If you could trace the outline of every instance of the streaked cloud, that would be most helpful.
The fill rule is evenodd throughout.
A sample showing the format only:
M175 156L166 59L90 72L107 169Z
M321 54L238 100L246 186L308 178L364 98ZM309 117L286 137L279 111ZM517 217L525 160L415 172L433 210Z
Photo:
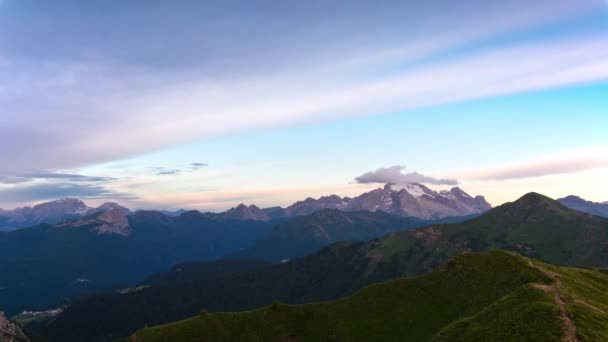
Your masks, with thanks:
M172 175L176 175L181 173L183 171L179 169L175 169L163 167L154 166L156 167L150 167L150 168L156 176L157 175L161 176Z
M385 183L396 184L419 183L439 185L454 185L458 184L458 181L454 179L442 179L426 176L417 172L402 173L407 168L404 166L395 165L387 168L380 168L374 171L367 172L362 175L355 178L356 182L361 184L372 183Z
M35 202L70 197L76 197L82 199L90 199L125 200L134 200L138 198L136 195L112 190L104 186L88 184L68 183L63 182L61 183L38 183L21 186L5 187L0 188L0 202L10 203L25 202Z
M209 166L208 165L208 163L193 162L195 163L191 163L191 166L192 170L196 171L201 169L201 168Z
M0 183L9 184L15 184L33 181L36 180L57 180L73 182L106 182L116 180L116 178L110 177L88 176L74 173L52 172L48 172L25 172L0 175Z
M248 11L253 6L245 1L238 6L191 2L155 2L143 11L139 2L103 2L105 16L98 16L100 3L63 1L58 5L35 1L24 7L19 0L6 2L0 20L0 106L7 115L0 116L0 169L59 169L114 160L189 141L252 130L380 114L457 101L591 82L608 78L608 43L606 35L599 33L531 39L483 45L486 41L596 11L603 3L592 0L555 0L494 2L433 0L423 6L412 2L390 2L381 7L364 2L301 4L271 1L256 5L269 10ZM52 39L45 38L52 28ZM436 8L450 9L438 13Z
M501 181L506 180L530 178L555 175L578 173L591 170L600 169L608 169L608 147L598 147L569 151L565 151L531 160L518 162L496 167L466 172L459 174L459 176L467 179L484 181L491 180Z

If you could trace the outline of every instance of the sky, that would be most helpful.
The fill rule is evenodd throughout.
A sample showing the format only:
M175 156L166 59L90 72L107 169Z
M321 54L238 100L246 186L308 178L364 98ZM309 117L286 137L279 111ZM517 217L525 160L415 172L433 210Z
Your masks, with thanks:
M353 196L386 183L421 182L436 190L458 186L473 195L482 195L495 206L534 190L554 198L574 194L593 201L608 201L608 4L605 0L424 1L153 1L0 0L0 207L7 209L65 197L79 197L91 205L113 200L134 208L178 208L220 211L243 203L264 206L286 205L305 198L333 194Z

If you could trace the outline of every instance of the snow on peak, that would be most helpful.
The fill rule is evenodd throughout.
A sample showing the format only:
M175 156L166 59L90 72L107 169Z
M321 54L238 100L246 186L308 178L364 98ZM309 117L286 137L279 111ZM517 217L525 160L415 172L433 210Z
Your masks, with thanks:
M406 184L404 188L408 193L417 198L422 196L423 195L427 195L433 197L433 195L427 192L421 185L414 183L408 183L410 184Z

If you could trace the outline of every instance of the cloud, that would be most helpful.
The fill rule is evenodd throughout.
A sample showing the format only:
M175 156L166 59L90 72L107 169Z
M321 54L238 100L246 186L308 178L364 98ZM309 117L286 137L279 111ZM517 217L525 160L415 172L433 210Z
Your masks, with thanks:
M35 180L59 180L73 182L106 182L116 180L116 178L110 177L89 176L72 173L38 171L36 172L27 172L11 174L0 175L0 183L5 184L14 184L23 183Z
M419 183L439 185L454 185L458 184L458 181L454 179L439 179L423 175L417 172L401 173L407 169L403 166L396 165L388 168L380 168L374 171L368 172L355 178L355 182L363 184L368 183L387 183L396 184Z
M159 175L175 175L181 173L181 170L175 169L165 169L161 170L158 170L156 174Z
M170 175L176 175L182 172L182 170L178 169L172 169L163 167L154 166L152 167L148 167L155 173L153 174L161 176Z
M437 104L601 80L608 78L608 43L606 35L536 38L529 45L510 41L468 49L493 38L588 13L604 5L593 0L553 0L492 2L433 0L421 7L410 1L389 2L380 7L366 2L318 2L315 6L296 2L270 1L254 5L245 1L237 5L228 3L156 1L144 11L138 2L85 2L65 0L59 4L8 2L0 13L0 170L60 169L114 160L189 141L251 130L393 112ZM456 58L445 57L464 49ZM98 16L101 5L106 16Z
M192 170L196 171L204 167L207 167L208 165L208 163L207 163L193 162L195 163L191 163L191 166Z
M134 200L138 198L136 195L112 190L102 186L87 184L61 183L42 183L23 186L17 186L6 188L0 188L0 202L12 203L21 202L27 202L58 199L56 198L75 197L85 199L101 199L124 200Z
M608 168L608 147L595 147L597 148L582 149L570 151L563 151L554 155L546 156L531 160L519 162L501 166L466 172L459 175L459 177L468 179L485 181L490 180L505 181L503 180L521 179L546 176L577 173L595 169L599 169Z

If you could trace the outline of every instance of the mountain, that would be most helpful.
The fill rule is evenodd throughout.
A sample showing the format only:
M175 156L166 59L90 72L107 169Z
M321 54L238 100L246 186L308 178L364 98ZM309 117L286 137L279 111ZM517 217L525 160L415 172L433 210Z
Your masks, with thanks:
M337 301L298 305L273 304L257 310L237 313L207 313L203 311L196 317L162 326L147 328L133 334L129 340L146 342L165 341L338 341L540 341L608 341L608 275L594 270L557 267L498 250L480 254L466 253L455 257L435 270L420 277L401 279L367 287L346 298Z
M167 216L171 216L174 217L179 216L184 213L188 211L187 210L181 209L173 211L167 210L161 210L160 212Z
M126 215L130 213L130 210L115 203L105 203L96 208L91 208L79 199L67 198L43 203L30 207L17 208L13 210L4 210L0 209L0 231L7 231L42 224L56 224L66 220L80 218L100 212L108 211L114 209L118 209Z
M269 237L256 243L255 245L236 254L233 258L242 259L256 259L274 261L286 260L311 254L332 243L340 241L366 241L393 232L424 226L436 222L419 220L420 219L392 215L382 211L371 212L367 211L347 212L334 209L322 209L309 215L296 217L276 226ZM446 220L459 221L464 221L466 217L457 217Z
M564 198L557 199L560 203L572 209L576 210L590 214L604 217L608 217L608 203L599 203L595 202L587 201L577 196L570 195Z
M309 198L295 203L287 208L275 207L261 209L254 205L247 206L242 204L221 213L206 213L206 215L229 220L247 220L267 222L273 220L307 215L323 209L336 209L344 211L382 211L404 217L413 217L425 220L441 219L447 217L465 216L484 212L491 209L491 205L481 196L472 197L456 186L449 191L436 192L421 184L411 183L398 190L393 190L392 185L388 184L382 189L376 189L353 198L346 197L342 198L336 195L325 196L318 199ZM25 207L12 210L0 210L0 232L42 224L56 224L67 220L85 217L96 213L119 209L124 216L132 213L129 209L112 202L105 203L96 208L90 208L81 200L70 198L66 198L36 205L32 207ZM167 216L177 217L185 212L184 210L172 211L159 211Z
M203 307L209 311L231 311L250 310L267 305L274 300L295 304L336 299L350 294L368 285L401 277L417 275L431 271L457 254L470 251L484 251L496 248L506 249L547 262L565 266L608 267L608 220L569 209L558 202L536 193L529 193L516 201L496 207L483 215L461 223L439 224L389 234L381 238L361 243L339 242L325 248L315 254L255 271L216 277L210 280L189 282L146 288L135 294L102 294L74 301L63 313L47 326L40 328L40 332L62 341L70 341L70 336L77 336L76 340L94 340L104 337L118 338L145 326L165 323L196 315Z
M271 217L265 212L256 206L254 205L247 206L243 204L241 204L236 207L230 209L218 215L224 219L241 220L266 221L270 221Z
M196 211L186 212L176 217L170 217L156 211L142 211L126 216L124 211L116 207L109 211L99 212L83 218L71 220L55 225L41 225L0 234L0 304L10 315L23 310L39 310L58 303L64 298L86 292L119 286L130 286L150 274L165 270L175 264L187 261L216 259L236 252L252 245L269 234L275 222L227 220L218 220Z
M407 217L412 217L427 220L458 216L464 216L483 212L491 209L491 205L481 196L472 197L458 187L438 192L432 190L421 184L411 183L393 191L392 185L388 184L383 188L376 189L353 198L346 197L342 198L336 195L327 196L316 199L310 198L296 203L284 209L283 214L289 217L305 215L324 209L336 209L346 211L382 211L396 215Z

